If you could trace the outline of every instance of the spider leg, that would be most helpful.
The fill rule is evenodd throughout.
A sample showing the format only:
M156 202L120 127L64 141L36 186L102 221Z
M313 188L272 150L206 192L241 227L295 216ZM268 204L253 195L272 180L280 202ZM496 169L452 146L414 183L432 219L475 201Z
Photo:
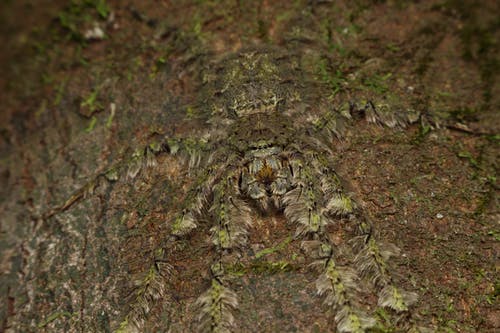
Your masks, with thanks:
M351 120L350 105L345 103L337 109L330 109L324 113L320 116L311 117L308 121L312 124L311 128L318 132L326 134L330 138L335 137L338 139L342 139L346 131L347 123Z
M229 331L234 324L232 311L237 305L236 295L226 285L223 263L227 252L244 244L247 238L247 228L250 222L249 209L247 205L238 198L237 188L233 179L226 170L235 158L220 159L225 153L220 156L212 156L208 158L213 164L204 172L200 172L197 179L184 203L184 209L173 221L170 232L174 239L188 235L198 226L197 222L204 217L217 223L210 229L212 241L217 251L217 259L211 265L210 272L212 277L210 286L206 292L199 297L196 303L199 309L198 319L200 323L199 330L205 332L222 332ZM172 273L172 268L168 263L160 262L155 262L139 284L131 310L122 323L123 328L120 332L140 330L143 326L151 307L158 301L169 302L166 290L167 286L168 275ZM166 274L161 274L158 268L159 263L163 264ZM207 209L208 204L212 205Z
M212 276L209 288L197 299L196 304L199 310L198 319L199 322L198 331L203 332L215 332L219 333L231 332L233 327L235 326L234 319L232 312L238 305L237 295L225 285L224 276L224 269L222 263L219 262L212 265L211 270L211 274Z
M358 217L359 229L361 235L352 240L358 252L355 261L356 265L362 276L372 280L378 291L378 306L391 308L397 312L403 312L408 311L409 307L417 301L417 293L406 291L396 286L393 278L390 274L388 260L399 252L398 248L391 244L382 244L377 241L371 226L368 221Z
M212 186L217 180L218 176L213 174L209 168L206 172L199 174L195 183L190 189L183 203L182 212L175 217L171 224L171 234L177 237L181 237L188 234L198 226L197 221L203 216L207 202L212 193Z
M62 203L53 207L42 214L41 218L45 220L68 209L74 204L87 196L92 194L101 179L113 182L119 179L120 175L125 174L128 179L133 179L138 176L141 172L156 167L157 163L156 159L158 155L165 152L176 154L180 152L189 157L189 167L192 168L198 166L201 160L202 153L206 147L207 142L203 139L198 140L192 139L178 139L164 138L163 140L154 142L135 150L130 157L113 164L97 174L93 178L71 194L69 198Z
M416 122L424 116L418 111L411 107L402 105L398 107L397 102L393 103L390 101L376 101L366 100L364 101L353 101L349 103L350 107L350 111L354 114L363 114L369 123L372 123L386 126L392 128L404 128L408 125Z
M315 131L326 134L330 138L335 137L342 140L346 131L346 125L351 119L357 115L362 115L366 118L368 122L385 126L392 128L404 128L416 122L420 119L425 118L421 113L410 106L401 105L398 108L397 103L392 103L389 101L383 101L359 100L341 104L338 108L329 110L325 112L320 116L314 116L308 119Z
M360 333L375 325L376 321L363 310L358 302L357 287L356 283L357 279L355 271L336 262L335 246L331 241L325 229L328 224L335 222L326 215L327 203L321 189L321 181L308 157L303 156L292 161L295 187L286 193L283 198L284 214L289 221L297 225L296 237L304 239L303 246L318 259L314 264L320 271L316 284L318 295L325 296L325 304L329 306L336 311L335 319L338 332L356 332Z
M116 333L141 332L147 318L151 309L157 302L161 301L166 306L170 301L165 281L173 271L173 267L162 260L155 260L154 264L136 281L137 288L135 289L129 312L121 322L119 326L114 332ZM159 258L164 256L164 249L158 249L155 254Z
M219 183L224 176L227 176L227 169L230 168L237 158L237 156L226 154L224 150L219 150L216 154L210 155L203 164L209 165L197 172L195 183L191 187L186 198L183 203L182 212L174 220L171 225L171 234L178 237L186 235L197 227L197 221L204 219L211 213L207 209L207 205L215 193L215 189L219 189Z
M198 221L214 210L213 205L209 212L206 207L210 200L224 196L226 192L220 183L229 165L234 161L234 157L222 158L227 155L221 150L218 154L208 156L203 162L211 165L197 172L196 181L191 187L186 198L183 203L183 209L173 220L170 225L170 243L191 233L198 225ZM155 250L155 261L137 282L137 286L134 297L131 303L131 309L115 332L140 332L151 309L158 301L166 305L170 302L168 288L168 280L174 272L173 267L169 264L168 259L164 259L165 253L164 248ZM222 285L218 286L216 281L221 281L221 275L213 264L212 274L217 280L212 283L212 287L217 289L224 297L230 294L222 289ZM215 239L233 240L235 236L230 238L221 236ZM229 228L232 236L238 234L235 229ZM222 244L222 248L228 248L232 243ZM176 146L169 151L177 154ZM236 199L231 199L231 204L237 203ZM240 215L241 211L245 207L241 204ZM200 156L197 163L202 161ZM222 231L218 234L223 235Z
M218 255L211 267L211 277L210 288L197 299L196 303L199 312L198 316L199 324L198 330L202 332L230 332L234 327L234 317L232 312L238 305L237 295L227 286L224 264L231 260L228 255L232 250L242 247L247 241L248 229L251 223L250 208L238 197L237 178L227 174L214 187L214 197L209 211L214 225L211 229L211 239Z
M398 249L393 244L383 244L377 241L374 229L369 221L363 214L356 204L342 189L341 182L334 172L328 166L327 161L320 159L316 159L314 164L316 172L322 175L320 179L322 191L328 200L326 204L326 214L331 216L344 217L348 218L356 224L360 235L352 240L358 253L355 259L356 266L362 277L370 278L378 290L378 306L387 307L399 312L407 311L410 305L416 301L417 297L416 293L405 291L396 286L390 273L389 268L388 261L390 257L398 253Z

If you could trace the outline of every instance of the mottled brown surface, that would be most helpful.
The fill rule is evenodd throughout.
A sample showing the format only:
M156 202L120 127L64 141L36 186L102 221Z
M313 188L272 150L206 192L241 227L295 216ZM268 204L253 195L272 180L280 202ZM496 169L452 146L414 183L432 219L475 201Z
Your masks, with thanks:
M498 262L499 245L498 176L499 85L498 78L499 5L497 1L427 1L412 3L400 1L247 1L243 2L179 1L73 1L4 1L0 6L1 55L0 95L2 102L0 137L0 253L0 332L106 332L117 328L128 308L134 282L154 262L154 250L165 243L167 222L181 201L191 180L180 160L170 156L159 156L159 168L130 182L123 177L113 183L99 177L95 192L71 206L68 210L45 220L39 218L101 172L160 134L193 134L203 131L203 119L193 107L206 59L261 43L287 45L309 55L308 66L318 72L318 80L332 88L332 104L357 95L377 99L382 95L395 108L413 100L440 120L441 129L415 125L403 132L368 125L363 121L341 141L332 141L338 172L350 182L351 190L369 213L383 240L394 243L403 250L391 265L403 278L396 278L405 288L419 292L420 299L412 311L421 324L441 332L494 332L500 329ZM331 322L320 310L321 299L314 297L313 275L289 258L300 247L293 242L268 259L289 261L291 270L256 269L234 282L240 297L240 309L236 317L242 331L272 332L284 327L286 331L328 332ZM201 232L175 249L180 255L173 265L180 273L174 283L176 309L186 309L207 286L207 276L198 270L211 253ZM273 248L291 234L276 216L276 226L256 229L251 237L262 239L262 248ZM104 40L86 40L83 35L96 22L106 34ZM159 305L154 311L161 319L149 324L161 332L168 311ZM391 313L378 313L382 323L376 332L395 332L390 321L384 321ZM190 316L178 321L193 328ZM111 102L116 108L112 117Z

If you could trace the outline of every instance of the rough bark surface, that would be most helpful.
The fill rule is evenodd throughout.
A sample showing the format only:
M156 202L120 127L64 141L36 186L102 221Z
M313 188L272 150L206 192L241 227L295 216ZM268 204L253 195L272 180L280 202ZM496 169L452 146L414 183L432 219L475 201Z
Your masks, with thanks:
M1 39L5 49L0 56L2 110L0 114L0 332L108 332L133 328L127 320L155 272L172 278L149 295L141 331L199 331L196 301L213 283L214 270L207 269L207 262L217 256L208 222L196 232L173 240L172 222L189 198L189 191L199 179L189 167L190 145L181 146L180 156L163 153L156 156L157 167L127 178L145 147L166 137L197 140L205 136L214 113L207 109L227 105L229 96L210 97L234 77L231 71L213 69L247 49L275 48L283 52L288 65L308 73L288 80L302 92L303 109L297 108L295 121L308 128L307 121L351 102L361 106L371 102L386 113L355 112L341 138L326 138L331 164L369 217L382 242L396 244L402 251L389 262L394 280L404 289L418 292L419 298L409 311L411 318L377 306L376 294L367 280L364 308L377 320L373 332L405 331L405 321L439 332L494 332L500 328L498 261L499 246L498 177L499 88L498 75L499 6L497 1L295 1L191 1L161 2L85 1L5 1L0 5ZM248 233L248 243L237 259L231 258L230 284L238 299L232 330L244 332L332 332L338 327L334 315L316 294L314 270L295 232L278 209L274 214L254 214L258 224ZM333 245L349 244L350 226L343 224L327 231ZM369 124L370 119L384 125L401 122L405 129ZM176 259L166 262L165 251ZM410 117L408 109L423 117ZM154 299L164 292L168 299Z

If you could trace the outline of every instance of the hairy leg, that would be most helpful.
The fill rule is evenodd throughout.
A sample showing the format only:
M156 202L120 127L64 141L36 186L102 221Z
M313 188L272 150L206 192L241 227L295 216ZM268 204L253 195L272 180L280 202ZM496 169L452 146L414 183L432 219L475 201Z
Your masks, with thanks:
M234 260L229 254L245 245L247 241L248 229L251 225L250 208L239 197L237 185L237 177L232 177L234 173L230 172L223 177L214 187L214 197L209 211L214 225L211 229L211 239L217 251L217 258L211 266L211 278L210 285L206 292L199 297L197 301L198 308L199 332L231 332L235 327L233 311L238 305L237 296L228 286L225 269L225 265Z
M325 296L325 304L330 307L336 312L335 319L338 332L362 332L375 325L375 320L364 311L358 300L357 277L354 270L336 263L337 251L326 230L327 225L335 222L326 215L328 200L324 197L321 185L321 178L315 170L310 156L302 156L290 162L294 167L294 182L295 188L286 193L283 198L284 214L289 221L297 225L296 237L303 239L303 246L316 260L314 264L320 271L316 284L318 295Z

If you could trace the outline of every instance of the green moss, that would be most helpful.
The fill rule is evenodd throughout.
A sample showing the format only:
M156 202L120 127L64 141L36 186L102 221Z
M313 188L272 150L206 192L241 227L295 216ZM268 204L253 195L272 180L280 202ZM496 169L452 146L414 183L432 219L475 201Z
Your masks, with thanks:
M381 307L377 307L375 314L377 317L377 323L375 327L371 330L371 332L376 333L390 333L395 331L395 328L391 321L391 315L385 309Z
M301 268L285 260L273 261L269 261L258 259L251 261L251 263L247 265L240 263L224 266L224 271L231 275L239 277L249 274L267 274L269 275L296 270Z
M262 273L273 274L281 272L288 271L292 270L294 268L286 261L283 260L276 262L260 261L254 262L251 267L251 271L254 273Z
M124 333L128 332L129 323L128 318L125 318L120 324L118 328L113 332L115 333Z
M480 167L478 162L469 151L466 151L464 150L457 153L458 157L466 159L470 164L472 166L475 168L479 168Z
M324 83L330 88L332 97L334 96L343 90L347 84L347 79L344 75L342 71L338 69L333 70L330 65L326 59L322 59L317 62L316 67L316 72L320 80Z
M68 38L82 45L86 45L85 39L82 33L82 29L86 23L107 19L111 11L109 6L105 0L72 0L68 6L57 15L60 26L67 32L67 38Z
M97 11L101 18L105 19L109 16L110 12L110 8L108 4L107 5L106 0L95 0L91 1L87 0L87 2L94 6L95 10Z
M388 80L392 77L392 73L387 73L385 74L377 74L363 78L361 82L364 88L372 91L376 93L381 95L385 93L389 90Z
M411 143L415 145L419 145L420 144L426 139L428 135L431 131L432 127L431 126L424 123L421 123L419 127L419 129L416 133L410 140Z
M290 243L292 239L292 237L290 236L277 245L271 248L267 248L260 251L255 254L255 258L258 259L270 254L281 251L287 247Z
M98 111L102 110L103 108L102 104L98 101L99 92L99 88L95 88L80 104L80 108L82 109L81 113L82 113L89 116L93 114Z
M95 127L96 123L97 123L97 119L96 116L92 116L92 117L89 122L88 126L86 127L85 132L89 133L92 132Z

